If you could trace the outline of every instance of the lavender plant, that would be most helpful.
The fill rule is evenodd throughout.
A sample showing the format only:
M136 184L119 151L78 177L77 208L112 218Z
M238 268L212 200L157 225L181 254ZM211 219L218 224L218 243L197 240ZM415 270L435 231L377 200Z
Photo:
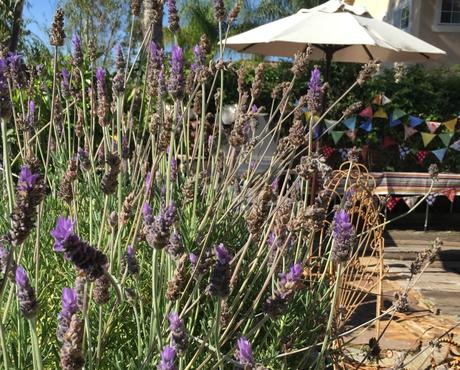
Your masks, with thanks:
M292 79L274 90L272 107L259 107L258 99L264 82L264 64L257 67L252 85L247 86L230 61L224 60L225 39L239 11L239 1L228 15L223 0L212 3L221 41L218 56L210 55L205 35L193 51L194 60L190 62L179 44L164 50L150 40L161 1L144 1L145 37L139 50L116 49L116 66L108 71L96 65L93 46L86 43L87 37L72 36L72 56L63 56L58 52L67 37L63 31L64 14L58 8L52 26L50 43L55 49L54 58L35 79L23 69L8 72L17 62L0 58L0 106L3 157L2 192L0 231L5 236L0 259L2 278L0 289L0 344L4 368L121 369L201 369L324 368L331 359L332 346L341 325L336 322L336 300L341 281L337 265L346 265L373 244L373 231L381 220L378 207L374 222L358 229L350 209L333 212L333 206L351 186L349 174L341 191L323 158L314 153L313 131L329 113L323 108L324 90L319 69L315 66L305 96L299 99L291 93L296 80L308 70L311 48L295 56ZM225 73L239 79L235 118L229 129L224 123ZM175 0L167 2L171 32L178 33L180 20ZM358 87L371 77L377 66L373 62L364 67L353 87ZM305 122L303 111L307 108L321 116L317 121ZM313 179L322 179L324 188L333 190L316 193ZM140 2L132 2L133 23L140 14ZM266 164L267 143L278 147ZM258 131L257 125L265 110L267 123ZM30 331L25 329L24 320L31 322ZM359 165L349 163L349 173ZM283 135L283 127L289 125L288 135Z

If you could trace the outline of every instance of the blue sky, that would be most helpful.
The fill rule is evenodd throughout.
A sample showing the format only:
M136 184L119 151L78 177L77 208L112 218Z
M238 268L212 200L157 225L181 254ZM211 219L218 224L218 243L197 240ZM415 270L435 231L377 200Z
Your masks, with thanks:
M30 22L27 27L34 35L38 37L46 43L47 43L48 39L48 35L46 30L50 27L55 9L57 4L57 0L29 0L24 10L24 17Z

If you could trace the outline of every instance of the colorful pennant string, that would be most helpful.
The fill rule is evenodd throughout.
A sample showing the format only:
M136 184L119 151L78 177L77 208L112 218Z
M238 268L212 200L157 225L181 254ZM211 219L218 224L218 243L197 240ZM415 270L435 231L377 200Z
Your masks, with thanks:
M437 135L429 133L423 132L421 132L423 142L424 146L424 147L428 147L427 146L436 136Z
M383 140L383 144L384 148L386 148L396 144L396 142L393 137L389 136L385 136Z
M456 141L451 145L450 144L450 148L451 148L457 151L460 151L460 139Z
M360 125L360 128L367 132L371 132L372 130L372 120L368 119L370 120L368 120L364 122Z
M342 123L350 130L355 130L356 126L356 122L357 118L356 116L353 116L348 118Z
M406 113L400 109L398 108L393 111L392 116L394 120L398 120L407 115L406 114Z
M424 122L421 118L413 116L409 116L409 123L411 127L416 127Z
M445 191L444 192L444 193L447 197L449 200L449 201L453 203L455 200L456 193L456 189L454 188L452 188Z
M407 196L409 197L404 197L402 198L408 207L410 208L414 207L416 203L417 203L420 198L420 196Z
M371 106L368 106L359 113L360 116L366 118L372 118L373 116L373 111Z
M441 123L440 122L428 121L427 120L426 124L428 128L432 134L436 132L436 131L441 125Z
M404 126L405 136L405 140L406 140L413 135L418 132L417 130L410 126Z
M407 146L401 145L399 145L399 149L400 157L403 161L409 154L410 152L410 150Z
M346 134L351 141L354 142L356 140L356 136L357 132L356 130L349 130L345 132L347 133Z
M427 196L426 201L428 205L429 206L433 206L433 205L435 202L438 195L437 193L431 193Z
M323 148L322 146L322 152L325 158L327 159L331 157L334 154L335 150L333 147L328 146L324 146Z
M379 107L377 111L374 114L374 118L377 118L388 119L388 115L384 109L383 107Z
M345 131L331 131L330 133L334 142L334 144L337 144L343 136L345 133Z
M453 137L453 134L451 133L440 133L442 134L438 134L438 136L445 146L448 147Z
M398 204L401 199L400 197L391 196L387 201L386 206L391 212L397 204Z
M455 127L457 123L457 118L454 118L454 119L444 122L443 123L444 126L452 133L456 132L455 131Z
M425 150L421 150L416 154L417 160L417 162L421 165L423 165L423 163L428 153L429 152Z
M447 150L447 148L440 148L442 149L433 150L432 152L437 158L440 162L442 162L446 154Z

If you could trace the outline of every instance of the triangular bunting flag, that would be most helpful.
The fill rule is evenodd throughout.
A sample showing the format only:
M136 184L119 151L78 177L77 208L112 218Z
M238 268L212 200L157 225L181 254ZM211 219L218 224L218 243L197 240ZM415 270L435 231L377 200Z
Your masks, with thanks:
M419 196L407 196L409 197L404 197L402 198L408 207L410 208L414 207L414 206L420 198Z
M366 118L372 118L373 116L373 111L371 106L369 106L367 107L359 113L360 116Z
M394 127L400 125L402 123L401 120L397 119L392 119L392 117L390 117L390 127Z
M391 99L390 99L384 95L382 95L382 98L381 105L385 105L391 103Z
M353 116L348 118L342 123L350 130L355 130L356 126L356 122L357 118L356 116Z
M447 151L447 148L440 148L442 149L433 150L432 153L437 157L440 162L442 162Z
M376 105L382 105L382 94L378 94L380 95L377 95L373 98L372 103Z
M416 155L418 164L421 165L423 165L423 163L428 153L428 151L424 150L420 150Z
M396 144L396 142L393 138L389 136L385 136L383 140L383 144L384 148L386 148L388 147Z
M346 148L343 148L339 149L339 152L341 156L341 159L344 161L348 159L348 154L350 149Z
M410 126L406 126L404 127L405 133L405 140L406 140L413 135L418 132L417 130Z
M456 141L451 145L450 144L450 148L451 148L457 151L460 151L460 139Z
M411 127L415 127L423 123L424 122L421 118L413 116L409 116L409 125L410 123Z
M454 118L454 119L444 122L443 123L444 126L452 133L456 132L455 131L455 127L457 123L457 118Z
M434 134L423 132L421 132L423 143L425 148L435 137L437 136Z
M315 125L313 129L313 133L312 138L315 140L319 137L321 133L321 129L320 125Z
M337 144L343 136L346 133L343 131L331 131L330 133L335 144Z
M356 130L348 130L346 133L346 134L350 139L353 143L355 141L356 137Z
M324 121L327 128L329 129L335 125L336 125L338 121L328 119L324 119L326 120Z
M392 114L393 119L396 120L397 120L405 116L406 114L405 112L400 109L395 109Z
M426 201L428 205L428 206L432 206L434 203L438 195L437 193L431 193L427 196Z
M426 123L428 128L432 134L433 133L441 126L441 124L440 122L428 121Z
M449 200L449 201L453 203L455 200L456 193L456 189L454 188L452 188L445 191L444 192L444 193L447 197Z
M403 159L401 160L405 159L410 152L410 150L407 146L401 145L399 147L400 158Z
M452 140L453 134L445 133L440 133L442 134L438 134L438 136L446 147L450 144L451 140Z
M360 125L360 128L367 132L373 131L372 130L372 120L368 119L370 120L368 120L364 122Z
M333 147L328 146L324 146L322 149L322 152L325 158L327 159L331 157L334 154L335 150Z
M398 204L401 199L401 198L393 196L391 196L388 200L386 204L387 207L391 212L397 204Z
M381 107L374 113L374 117L376 118L380 118L387 119L388 117L388 115L382 107Z

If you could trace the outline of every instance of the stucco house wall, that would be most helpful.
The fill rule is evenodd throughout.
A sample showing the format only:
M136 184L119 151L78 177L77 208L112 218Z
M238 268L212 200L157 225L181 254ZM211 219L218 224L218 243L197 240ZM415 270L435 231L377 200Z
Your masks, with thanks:
M460 64L460 23L456 24L441 24L441 8L442 0L355 0L355 4L365 6L373 17L384 20L392 24L398 23L395 19L395 10L405 5L409 6L410 12L409 21L409 25L406 31L446 51L448 54L437 61L442 64Z

